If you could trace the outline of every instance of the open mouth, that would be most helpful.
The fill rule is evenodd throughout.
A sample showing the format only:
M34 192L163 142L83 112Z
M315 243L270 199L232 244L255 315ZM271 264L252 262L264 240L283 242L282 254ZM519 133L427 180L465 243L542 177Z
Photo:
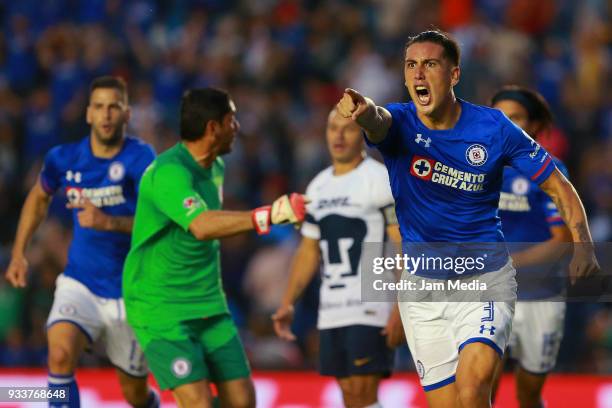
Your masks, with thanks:
M428 88L424 86L416 86L415 89L416 94L418 100L421 105L428 105L431 99L431 93L430 93Z

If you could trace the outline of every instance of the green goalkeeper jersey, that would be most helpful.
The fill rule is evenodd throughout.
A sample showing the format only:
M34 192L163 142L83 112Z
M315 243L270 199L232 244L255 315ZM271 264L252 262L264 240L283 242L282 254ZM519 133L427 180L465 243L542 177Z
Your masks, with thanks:
M219 240L198 241L188 229L191 222L205 210L220 210L222 201L221 195L224 172L224 162L218 157L208 170L198 165L182 142L158 156L143 174L140 184L132 237L131 249L125 261L123 276L123 293L129 322L135 326L169 323L226 313L228 309L221 282Z

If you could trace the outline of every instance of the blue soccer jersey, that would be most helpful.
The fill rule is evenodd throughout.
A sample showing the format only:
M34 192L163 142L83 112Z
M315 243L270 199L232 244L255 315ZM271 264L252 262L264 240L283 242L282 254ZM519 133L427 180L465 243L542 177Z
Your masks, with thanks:
M430 130L417 117L414 103L396 103L385 105L392 116L392 124L384 140L376 145L382 154L389 173L391 187L396 204L396 211L404 243L444 242L503 243L504 239L497 211L504 166L509 165L517 169L529 179L538 184L546 180L556 167L546 151L498 110L473 104L460 100L462 110L460 118L452 130ZM494 244L489 247L486 267L471 272L489 272L501 268L507 261L508 254L504 245ZM418 270L418 275L436 278L450 278L454 273L444 276L438 271Z
M551 238L550 227L565 225L557 208L550 197L540 189L538 185L528 179L511 167L505 167L503 175L503 183L499 205L499 213L505 238L510 245L510 253L528 247L528 243L536 243L545 241ZM560 267L556 265L545 265L517 269L518 293L518 299L525 300L546 299L560 294L564 286ZM567 171L564 165L557 159L553 159L558 169L567 176Z
M136 208L138 185L142 174L147 166L153 161L155 154L150 146L132 137L127 137L121 150L115 157L108 159L95 157L91 151L90 138L86 137L82 141L58 146L53 148L47 153L40 176L41 187L49 194L62 193L69 202L78 202L82 198L87 198L96 206L107 214L114 216L133 216ZM96 295L108 298L121 298L121 276L124 260L130 248L130 235L124 233L100 231L89 228L83 228L78 224L77 210L73 210L73 238L69 250L65 274L83 283Z

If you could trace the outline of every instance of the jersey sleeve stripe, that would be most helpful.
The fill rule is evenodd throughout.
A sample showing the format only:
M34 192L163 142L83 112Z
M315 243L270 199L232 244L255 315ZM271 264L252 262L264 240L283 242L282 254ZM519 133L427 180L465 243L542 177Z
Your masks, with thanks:
M551 157L548 157L544 164L542 166L531 178L532 181L535 181L545 170L549 165L551 162Z

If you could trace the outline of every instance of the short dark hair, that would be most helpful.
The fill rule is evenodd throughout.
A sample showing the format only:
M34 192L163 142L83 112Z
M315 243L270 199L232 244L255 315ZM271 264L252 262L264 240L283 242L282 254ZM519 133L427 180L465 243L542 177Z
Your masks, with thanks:
M204 88L202 89L192 89L187 91L183 94L181 102L180 121L180 137L184 140L195 141L202 137L205 132L207 123L212 120L220 122L227 113L231 111L229 94L224 90L213 88Z
M412 44L419 43L429 42L441 45L444 49L444 56L450 60L455 66L459 66L460 62L460 48L458 43L450 34L437 30L428 30L430 31L425 31L409 38L405 46L405 52Z
M91 82L90 87L90 97L95 89L102 88L109 88L118 90L127 104L128 100L128 95L126 82L122 78L113 76L101 76L96 78Z
M541 122L543 127L551 127L553 120L553 116L549 105L541 94L531 89L516 85L508 85L503 87L495 93L491 100L491 106L493 106L499 102L505 100L511 100L516 102L523 106L527 112L529 121L537 121Z

